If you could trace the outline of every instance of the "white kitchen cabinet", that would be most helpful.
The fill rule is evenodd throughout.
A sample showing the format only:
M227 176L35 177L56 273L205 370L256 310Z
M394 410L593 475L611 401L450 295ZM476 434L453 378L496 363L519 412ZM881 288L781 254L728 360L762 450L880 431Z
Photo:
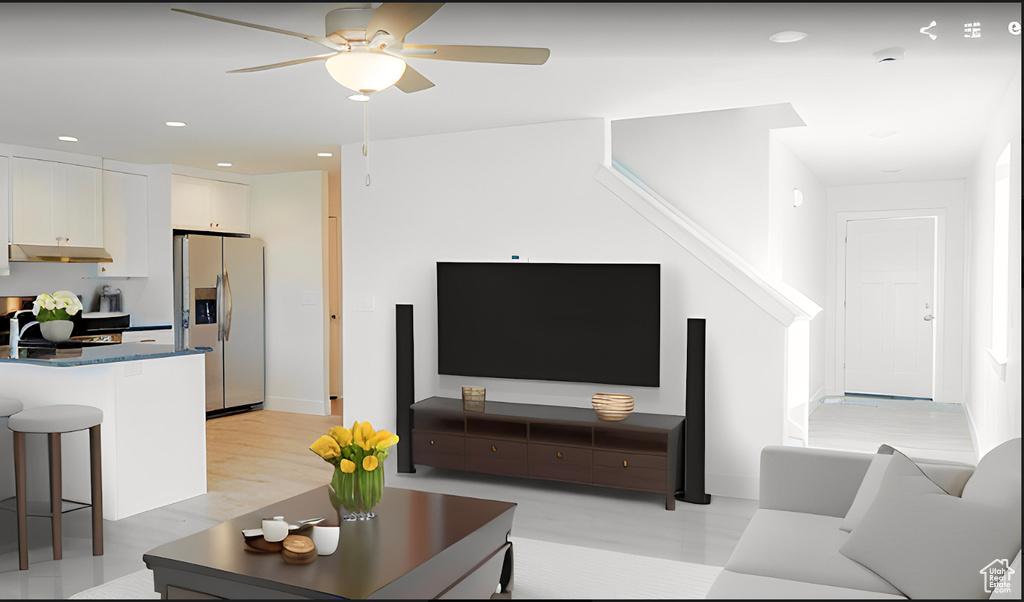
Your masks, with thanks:
M172 329L168 328L166 329L142 330L130 330L122 332L121 339L121 343L149 343L163 345L174 345L174 333Z
M246 185L173 174L172 179L172 228L180 229L232 233L248 233L249 226L248 211L248 186Z
M144 175L104 170L103 175L103 217L104 247L112 259L112 263L100 263L96 265L96 277L148 277L149 256L148 193L148 178Z
M13 157L13 183L12 242L18 244L53 245L67 245L81 247L103 247L102 170L91 167L19 157Z

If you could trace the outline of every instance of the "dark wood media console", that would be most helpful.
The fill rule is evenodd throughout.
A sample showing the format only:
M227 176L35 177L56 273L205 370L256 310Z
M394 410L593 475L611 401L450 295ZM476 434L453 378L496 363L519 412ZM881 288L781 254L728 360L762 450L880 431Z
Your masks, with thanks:
M442 468L580 483L663 494L667 510L675 510L675 493L682 489L683 416L633 413L621 421L603 421L591 409L486 401L484 412L464 411L461 399L433 397L412 404L412 463Z

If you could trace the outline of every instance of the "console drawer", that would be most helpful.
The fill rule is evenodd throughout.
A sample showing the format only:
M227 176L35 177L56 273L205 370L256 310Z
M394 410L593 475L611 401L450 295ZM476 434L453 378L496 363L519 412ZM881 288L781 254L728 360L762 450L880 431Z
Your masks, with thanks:
M549 444L531 443L529 447L528 469L530 477L550 479L581 483L593 483L593 450L574 447Z
M630 489L657 492L665 492L667 487L667 462L665 456L604 451L594 451L594 484Z
M465 437L465 470L514 476L527 476L527 445L523 442L487 438Z
M430 466L460 470L464 470L465 437L460 435L445 434L413 430L413 453L414 463Z

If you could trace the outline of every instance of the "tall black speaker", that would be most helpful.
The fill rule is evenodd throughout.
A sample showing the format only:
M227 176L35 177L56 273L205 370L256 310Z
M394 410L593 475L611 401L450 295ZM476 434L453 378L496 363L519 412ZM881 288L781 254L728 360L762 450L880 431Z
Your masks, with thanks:
M413 305L396 304L396 426L399 439L397 444L399 473L414 473L415 469L413 461L411 432L413 427L413 412L410 406L415 402L414 383L413 311Z
M685 502L699 504L709 504L711 498L705 491L705 394L706 364L705 360L706 320L702 318L688 318L687 323L687 346L685 386L684 454L683 463L684 468L682 496L676 498Z

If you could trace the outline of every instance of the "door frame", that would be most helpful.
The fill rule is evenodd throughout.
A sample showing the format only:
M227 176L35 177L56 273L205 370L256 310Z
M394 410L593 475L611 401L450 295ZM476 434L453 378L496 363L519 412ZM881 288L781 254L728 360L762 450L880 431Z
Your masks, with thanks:
M918 217L931 217L936 219L934 268L935 272L935 292L933 313L936 317L933 341L932 398L934 402L944 402L944 377L941 368L944 364L945 320L945 277L946 217L944 208L927 208L923 209L910 209L838 212L835 227L835 293L833 310L835 334L834 357L835 390L838 395L845 395L845 342L846 310L845 306L846 280L846 239L847 223L851 221L891 219Z

